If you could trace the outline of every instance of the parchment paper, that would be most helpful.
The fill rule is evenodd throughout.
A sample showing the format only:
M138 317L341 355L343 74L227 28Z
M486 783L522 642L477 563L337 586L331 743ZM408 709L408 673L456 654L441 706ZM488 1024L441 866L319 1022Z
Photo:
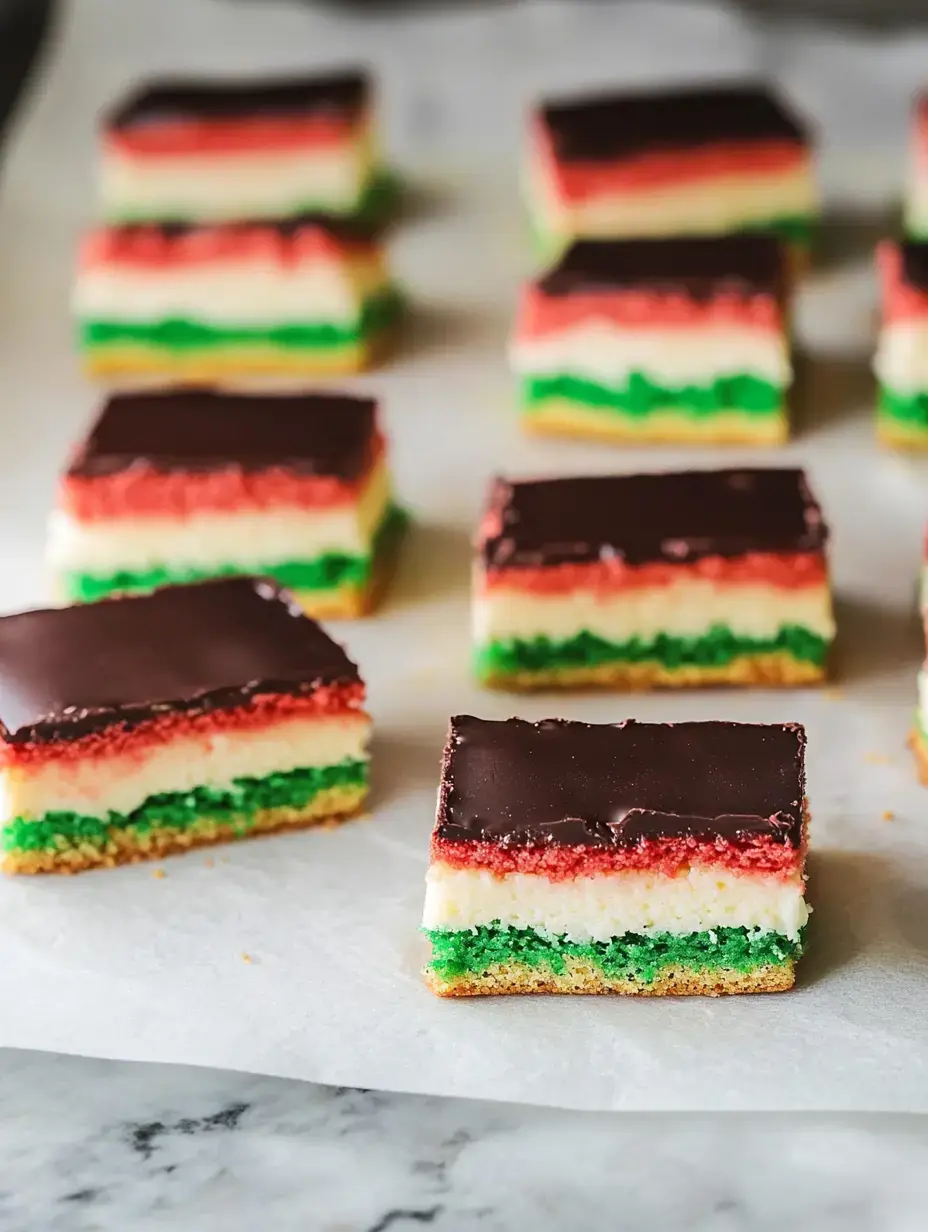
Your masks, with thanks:
M923 643L913 608L926 496L925 468L875 450L868 371L876 304L868 250L880 226L859 211L883 206L901 178L907 98L927 60L928 42L910 36L868 47L827 29L755 31L721 8L566 3L364 22L268 4L242 5L196 0L83 0L66 13L55 54L10 149L0 211L0 602L6 611L46 597L39 552L57 468L96 400L77 375L67 305L74 238L92 216L93 116L98 106L148 69L282 69L365 58L379 66L392 156L418 191L415 212L397 236L394 259L418 306L408 346L389 370L353 383L384 395L400 492L418 518L390 605L373 621L337 627L367 675L376 722L375 785L370 818L335 831L250 842L166 861L159 879L150 865L69 879L9 880L0 884L0 1044L113 1057L221 1066L335 1083L605 1109L739 1109L928 1110L928 803L904 748ZM468 537L490 472L536 473L710 464L750 454L621 451L521 439L503 350L513 296L526 257L513 168L522 104L539 86L774 71L824 127L823 171L837 214L824 261L801 300L800 435L778 459L807 463L831 522L840 625L840 676L834 690L512 700L479 693L468 679ZM802 720L808 727L814 833L812 946L794 994L729 1000L538 999L437 1002L418 981L426 947L417 932L439 757L449 713L468 711L488 716L673 719Z

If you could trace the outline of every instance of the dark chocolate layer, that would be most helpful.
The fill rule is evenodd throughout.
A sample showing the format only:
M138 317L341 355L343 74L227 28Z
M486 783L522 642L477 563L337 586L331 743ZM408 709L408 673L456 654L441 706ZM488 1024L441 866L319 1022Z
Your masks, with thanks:
M809 552L823 549L828 531L801 469L773 468L682 472L515 481L496 479L491 487L485 535L479 549L487 568L532 567L616 560L635 565L658 561L683 564L709 556L732 558L751 552Z
M271 581L243 578L164 589L143 597L106 600L95 604L26 612L0 618L0 735L7 743L44 742L72 739L117 723L128 727L169 712L199 712L232 708L261 693L307 694L320 685L357 682L360 674L341 648Z
M112 396L69 467L68 476L100 479L142 464L160 471L218 471L232 466L252 473L278 467L306 476L326 476L353 483L368 469L376 437L376 402L372 399L339 394L230 393L192 387L187 389L129 392Z
M104 128L115 130L128 130L168 122L204 120L226 120L313 115L353 116L368 104L370 89L369 77L363 70L352 69L312 75L234 80L170 79L145 83L103 117Z
M784 141L803 143L806 139L801 124L767 87L747 82L655 93L599 94L550 102L541 107L541 117L552 141L555 157L562 162L591 162L629 158L648 153L718 144Z
M335 240L344 243L372 243L382 236L384 228L380 222L370 220L316 213L308 213L281 219L253 219L230 223L200 223L177 221L116 224L107 227L107 231L130 239L134 236L152 237L159 234L165 241L177 240L198 232L221 230L227 236L243 235L256 229L273 233L285 241L293 239L300 232L311 227L323 230Z
M764 294L781 298L785 288L786 267L783 247L775 237L760 235L734 235L722 237L685 237L621 240L584 240L574 243L538 284L545 296L560 297L624 291L632 289L666 294L677 293L703 302L723 294L744 296Z
M527 845L630 847L645 839L685 837L749 841L760 836L798 848L802 839L805 731L799 724L761 725L722 722L645 724L630 720L610 726L554 719L533 723L516 718L501 722L454 716L444 757L436 830L439 838L457 841L487 841L507 846Z
M928 243L910 241L899 244L900 258L900 278L903 284L923 292L928 292Z

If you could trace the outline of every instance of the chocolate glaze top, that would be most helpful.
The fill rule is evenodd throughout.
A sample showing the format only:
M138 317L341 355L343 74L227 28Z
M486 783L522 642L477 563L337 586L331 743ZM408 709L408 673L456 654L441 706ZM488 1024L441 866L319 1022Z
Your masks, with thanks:
M654 93L603 93L549 102L540 107L542 121L552 140L555 158L563 163L617 160L649 153L719 144L783 141L802 143L807 139L799 122L769 88L759 83L731 83Z
M923 292L928 292L928 242L919 242L910 241L899 244L900 256L900 276L902 283Z
M682 294L704 302L722 294L748 296L763 294L783 297L786 271L784 248L774 236L744 234L719 237L684 237L620 240L582 240L574 243L537 284L544 295L554 297L615 292L630 289Z
M758 836L795 847L801 846L805 779L805 730L798 724L768 725L721 722L646 724L630 720L609 726L549 718L536 723L515 718L500 722L459 715L453 718L444 757L436 827L436 837L453 841L498 843L504 846L564 846L631 847L646 839L687 837L748 842Z
M631 565L658 562L685 564L708 556L735 557L751 552L809 552L823 550L828 531L801 469L735 469L513 481L496 478L491 487L480 552L488 569L615 561Z
M369 465L376 432L376 402L372 399L339 394L243 394L195 388L123 393L111 397L69 467L68 476L90 478L112 476L139 464L166 473L173 471L210 472L233 466L254 473L277 466L305 476L326 476L352 483L363 475Z
M359 68L311 75L230 80L168 79L144 83L103 116L104 128L111 130L130 130L171 121L224 120L312 115L351 116L361 111L369 101L370 83L368 74Z
M107 600L90 605L25 612L0 618L0 737L9 744L73 739L116 723L131 727L159 714L233 708L262 693L305 694L322 684L358 682L358 669L320 626L305 616L288 593L266 580L244 578L165 588L148 596Z
M224 236L233 237L258 229L272 233L284 240L290 240L307 228L314 227L324 231L335 240L345 243L371 243L382 236L385 228L381 222L315 212L296 215L281 219L267 219L259 218L216 224L179 221L109 224L105 232L130 240L137 238L149 241L156 235L165 241L180 240L189 235L220 230Z

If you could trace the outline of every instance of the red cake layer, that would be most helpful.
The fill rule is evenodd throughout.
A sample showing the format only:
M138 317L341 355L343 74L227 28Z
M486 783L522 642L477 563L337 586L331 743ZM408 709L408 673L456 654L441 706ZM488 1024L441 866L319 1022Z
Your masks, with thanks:
M233 465L217 471L161 471L146 462L133 463L117 473L101 477L67 475L60 484L58 506L76 519L87 522L130 516L183 517L195 512L241 513L272 508L330 509L339 505L354 505L360 500L373 470L385 451L385 440L379 435L372 443L366 472L352 484L331 476L308 476L278 466L254 473Z
M711 843L686 837L645 840L630 848L612 848L577 846L506 846L484 841L469 843L446 840L433 836L431 843L431 861L444 863L454 868L484 870L499 876L515 873L540 874L552 881L565 881L580 876L592 876L624 871L647 870L670 877L692 866L722 867L734 871L789 877L801 866L804 852L785 844L775 842L768 837L756 838L742 845L719 838Z
M902 278L902 256L896 244L888 240L880 243L877 250L877 262L881 286L884 323L917 319L928 316L928 294L904 282Z
M763 553L757 552L732 558L708 556L691 563L677 565L659 561L638 565L629 565L618 559L602 560L597 562L534 567L487 568L477 580L481 590L513 589L543 594L563 594L582 589L609 595L620 591L673 585L685 581L707 580L722 585L762 584L781 589L791 590L827 584L827 565L824 555L817 553Z
M146 269L159 269L224 262L266 261L286 265L323 260L346 260L376 253L377 244L369 240L340 236L315 222L291 230L251 224L241 225L201 226L175 234L157 226L105 227L89 232L79 248L79 264L82 269L117 265Z
M350 141L359 127L359 120L333 116L299 117L280 116L245 119L164 121L126 130L111 129L103 136L104 149L145 160L169 157L273 153L312 148L331 148Z
M7 768L34 768L53 761L83 760L121 755L146 756L154 747L187 737L200 737L234 731L259 729L290 718L344 714L361 710L365 695L363 682L348 684L320 685L309 694L297 696L273 693L258 695L239 706L202 712L171 711L148 718L131 727L120 721L72 740L60 739L51 741L13 744L0 743L0 766Z
M810 153L802 144L786 141L734 142L706 145L690 149L661 150L607 163L593 162L557 162L549 135L539 121L535 128L533 142L534 154L561 196L568 201L580 202L597 196L631 192L648 192L711 179L773 175L791 171L807 162Z
M781 333L784 327L781 306L774 295L745 295L727 291L706 300L697 300L681 292L669 294L645 288L607 293L547 296L538 287L529 287L522 291L515 327L516 339L529 339L562 332L575 326L601 320L622 328L647 328L664 331L705 327L747 327Z

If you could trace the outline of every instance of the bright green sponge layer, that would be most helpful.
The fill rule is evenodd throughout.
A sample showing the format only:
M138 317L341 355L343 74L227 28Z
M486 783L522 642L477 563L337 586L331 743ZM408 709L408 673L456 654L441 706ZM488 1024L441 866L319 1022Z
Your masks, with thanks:
M649 641L638 637L622 643L611 642L585 630L568 640L557 641L541 636L528 640L493 641L476 650L476 671L480 678L517 673L589 666L615 662L630 663L656 662L669 669L691 666L723 666L742 656L784 652L796 659L821 665L825 662L830 644L828 640L799 625L783 626L775 638L759 639L738 635L725 625L715 625L704 636L689 638L663 634Z
M523 404L528 415L551 399L563 399L597 411L618 412L641 419L658 410L677 410L697 418L709 416L722 411L739 411L760 416L782 414L784 399L784 389L758 377L744 374L721 377L710 384L671 389L655 383L642 373L631 373L624 387L608 387L586 378L567 374L525 377L522 386Z
M329 591L350 584L365 586L370 582L377 558L393 538L401 533L408 521L407 511L392 505L375 533L371 553L363 555L327 553L313 559L268 563L263 565L243 567L233 562L221 563L209 568L165 565L143 571L124 570L106 575L71 572L63 575L62 584L68 598L78 602L94 602L113 594L143 593L168 585L183 585L224 576L254 575L272 577L284 587L299 591Z
M628 933L605 942L577 944L561 936L549 936L533 929L508 929L496 923L471 929L426 931L432 947L431 969L440 978L451 981L469 975L479 975L499 964L518 963L533 967L546 966L556 975L564 972L567 958L593 963L607 978L635 980L649 985L668 967L698 970L734 970L742 973L796 959L803 953L804 935L794 941L779 933L742 928L725 928L684 934L662 933L646 934Z
M68 811L49 812L36 820L16 818L5 824L0 832L0 847L6 852L61 850L80 845L106 846L109 834L115 828L142 836L153 829L183 831L202 821L234 825L241 834L250 830L256 815L266 810L306 807L320 792L339 787L364 787L368 781L368 762L359 760L348 759L330 766L299 769L258 778L241 777L224 789L200 787L188 792L165 793L151 796L129 815L111 811L101 818Z
M878 409L880 416L896 421L911 429L922 429L928 434L928 390L915 394L900 394L884 386L879 388Z
M356 323L349 326L323 323L282 325L265 327L218 327L195 320L173 318L151 323L128 321L85 319L80 322L80 344L87 349L123 344L141 344L171 351L197 350L238 345L270 345L284 349L334 349L355 344L392 326L401 314L403 298L394 287L368 298Z

